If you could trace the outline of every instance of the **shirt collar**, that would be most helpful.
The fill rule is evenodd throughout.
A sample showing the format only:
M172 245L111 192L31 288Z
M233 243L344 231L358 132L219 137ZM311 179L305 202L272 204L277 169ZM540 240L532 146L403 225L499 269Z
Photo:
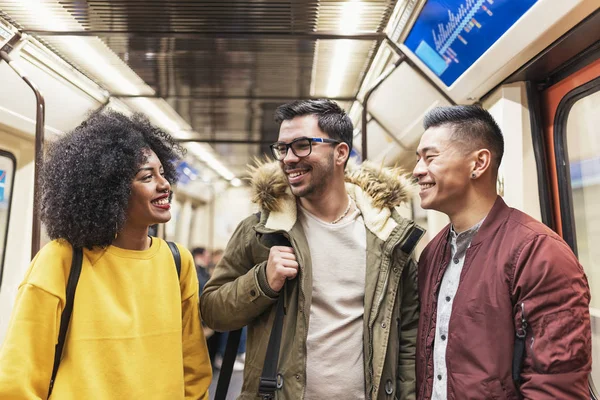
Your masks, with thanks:
M476 234L483 223L485 219L485 217L475 225L470 228L467 230L460 233L456 233L454 229L453 225L451 225L450 230L451 238L455 239L459 239L468 238L472 239Z
M460 255L462 256L471 243L485 219L485 217L475 225L467 230L457 234L452 225L450 231L450 239L452 247L453 252L453 256Z

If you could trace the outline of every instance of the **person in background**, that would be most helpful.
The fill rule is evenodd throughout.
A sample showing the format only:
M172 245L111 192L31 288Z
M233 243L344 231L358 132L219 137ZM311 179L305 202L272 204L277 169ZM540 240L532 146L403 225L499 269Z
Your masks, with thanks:
M222 249L217 249L212 252L211 262L209 264L208 272L209 270L209 275L212 276L215 266L219 263L223 256L224 252Z
M245 363L247 334L247 328L245 325L242 330L236 356L233 367L233 371L243 371ZM218 346L213 363L213 367L217 369L221 368L223 360L225 353L227 343L229 336L229 332L219 332L218 342Z
M201 294L204 287L208 281L211 273L210 268L210 253L203 247L197 247L192 250L199 286L199 293ZM220 332L216 332L208 327L203 322L202 326L207 345L210 360L213 367L215 366L215 358L217 354L222 334Z
M199 293L201 294L203 289L205 285L208 281L210 277L209 265L210 263L210 254L205 248L201 247L197 247L192 250L192 253L196 269L199 286Z
M201 310L205 322L214 329L233 330L248 325L248 335L242 399L256 399L278 298L284 296L285 312L279 357L278 361L279 383L275 396L281 399L415 399L415 348L418 312L416 265L410 254L424 232L399 214L398 206L409 198L406 179L398 171L367 164L345 171L352 146L353 128L351 120L335 102L328 100L307 100L281 105L276 112L276 121L280 124L279 139L270 147L277 162L262 165L252 174L253 196L260 208L260 215L251 215L239 224L202 295ZM274 245L266 239L284 236L292 245Z
M215 369L221 369L222 364L228 338L228 332L217 332L213 331L211 337L207 340L212 364ZM243 371L244 367L247 335L247 329L245 326L242 331L235 361L233 367L233 371ZM217 249L212 252L208 270L211 277L215 267L221 259L223 255L223 249Z
M424 119L425 130L417 150L418 161L413 173L420 186L421 207L446 213L451 222L427 245L419 260L419 287L421 306L417 346L417 387L419 399L580 399L589 398L587 377L591 370L590 292L583 268L567 244L552 230L521 211L508 207L496 191L496 182L504 148L503 134L491 115L478 105L435 108Z
M49 144L41 170L41 217L52 241L41 249L33 260L19 289L6 337L0 349L0 398L15 400L48 398L61 314L65 305L66 289L74 247L83 248L83 261L64 349L50 398L63 400L76 399L112 400L117 399L207 399L212 374L198 310L198 284L191 253L177 244L182 259L179 277L172 252L165 241L148 235L149 226L170 221L171 184L176 181L175 162L183 151L169 135L140 115L129 117L110 110L95 113L71 132L61 136Z

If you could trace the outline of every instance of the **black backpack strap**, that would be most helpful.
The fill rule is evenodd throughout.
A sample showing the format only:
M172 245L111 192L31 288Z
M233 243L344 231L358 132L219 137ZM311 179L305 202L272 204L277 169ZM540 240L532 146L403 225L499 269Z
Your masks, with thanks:
M281 340L284 316L284 300L285 294L281 293L277 301L275 317L269 340L262 372L259 383L259 396L264 400L271 400L275 398L275 392L283 386L283 377L277 372Z
M215 394L214 400L226 400L228 390L239 345L242 331L243 328L228 333L228 337L224 357L223 355L223 360L219 374L218 382Z
M181 258L179 250L176 244L170 241L166 241L173 255L173 257L175 261L176 268L178 276L180 279L181 269Z
M269 340L262 372L259 383L259 394L263 400L274 400L275 392L283 386L283 378L277 372L285 310L285 291L287 288L287 283L277 301L276 308L276 312ZM227 343L224 357L220 372L215 396L214 400L225 400L227 393L239 344L242 329L230 332ZM261 243L266 247L279 246L285 246L292 247L288 239L284 236L280 234L263 234L260 239ZM261 217L261 212L254 214L260 222Z
M278 298L276 306L276 312L266 352L265 360L259 383L259 395L264 400L271 400L275 398L275 392L283 387L283 377L278 374L278 363L285 311L286 296L288 285L286 282ZM288 238L280 234L264 234L260 239L261 243L267 247L278 246L282 246L293 247Z
M521 313L521 325L516 328L515 339L513 351L512 372L512 378L516 388L519 389L521 382L522 363L525 357L525 341L527 333L528 323L526 316L524 303L520 303Z
M77 285L81 273L83 258L83 252L81 248L73 248L73 254L71 266L66 288L65 306L62 312L59 332L58 341L55 347L55 352L54 363L49 387L48 398L51 395L59 366L61 360L67 332L73 308L74 298Z

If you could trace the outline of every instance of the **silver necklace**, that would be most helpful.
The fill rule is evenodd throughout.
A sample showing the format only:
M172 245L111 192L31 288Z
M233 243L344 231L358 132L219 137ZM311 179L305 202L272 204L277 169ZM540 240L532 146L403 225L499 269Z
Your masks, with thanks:
M348 194L348 205L344 212L338 218L332 222L331 223L331 224L335 224L342 220L348 213L351 207L352 201L351 197Z

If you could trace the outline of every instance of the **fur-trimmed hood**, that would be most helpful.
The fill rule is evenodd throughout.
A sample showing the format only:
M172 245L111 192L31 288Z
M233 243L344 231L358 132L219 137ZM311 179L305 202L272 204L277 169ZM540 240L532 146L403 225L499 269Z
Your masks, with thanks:
M389 168L380 166L368 161L360 165L349 163L346 169L345 179L347 183L355 185L371 198L374 208L394 208L409 200L414 190L414 186L400 168ZM250 167L252 194L252 201L265 211L280 211L283 202L293 196L289 188L285 175L277 162L265 162L257 161L256 166Z
M383 229L388 233L390 227L389 220L393 209L410 199L414 190L414 186L401 169L383 167L371 162L365 162L361 165L348 163L345 177L347 190L364 216L366 225L376 232ZM269 214L269 220L264 225L268 228L290 230L296 219L296 200L289 188L287 180L278 162L265 162L257 161L255 166L250 168L251 177L252 201ZM382 232L383 237L388 235Z

